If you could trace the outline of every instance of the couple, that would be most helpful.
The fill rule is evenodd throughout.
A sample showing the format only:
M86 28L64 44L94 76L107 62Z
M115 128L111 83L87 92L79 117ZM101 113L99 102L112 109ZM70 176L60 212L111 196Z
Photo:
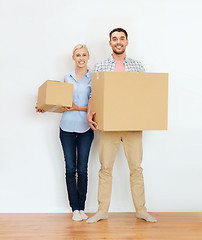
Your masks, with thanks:
M64 108L64 112L60 123L60 138L63 149L66 166L66 183L70 205L73 212L72 220L79 221L89 218L84 212L87 189L87 174L88 160L90 149L94 136L93 130L96 130L96 124L93 120L94 113L91 112L91 74L87 68L87 64L89 59L89 53L86 46L80 44L74 48L72 57L75 62L75 70L69 73L65 74L65 82L73 83L73 104L71 108ZM99 136L99 158L101 165L99 173L98 201L99 205L98 212L92 217L87 220L89 224L103 219L107 219L111 196L112 182L112 172L116 154L121 141L122 141L130 170L130 183L133 201L136 209L136 217L151 222L157 222L156 218L150 215L147 211L145 204L144 183L141 165L142 159L142 132L138 131L104 132L100 131ZM108 59L95 65L95 72L111 71L118 72L144 72L144 68L140 62L127 57L125 51L128 44L128 34L123 28L116 28L111 31L109 35L109 45L111 46L113 53Z

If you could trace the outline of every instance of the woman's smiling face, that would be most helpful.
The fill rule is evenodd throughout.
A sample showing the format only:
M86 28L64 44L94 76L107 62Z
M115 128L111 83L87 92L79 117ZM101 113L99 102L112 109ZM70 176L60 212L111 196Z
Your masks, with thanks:
M81 68L86 67L89 59L89 54L87 50L84 48L80 48L82 49L77 49L74 53L74 55L72 57L75 62L76 68Z

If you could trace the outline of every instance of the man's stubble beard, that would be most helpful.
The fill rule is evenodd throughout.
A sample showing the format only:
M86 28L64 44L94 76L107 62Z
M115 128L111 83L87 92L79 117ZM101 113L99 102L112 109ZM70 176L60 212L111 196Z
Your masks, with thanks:
M113 50L113 54L114 53L118 55L120 55L124 53L125 53L125 48L124 50L120 52L116 52L116 50Z

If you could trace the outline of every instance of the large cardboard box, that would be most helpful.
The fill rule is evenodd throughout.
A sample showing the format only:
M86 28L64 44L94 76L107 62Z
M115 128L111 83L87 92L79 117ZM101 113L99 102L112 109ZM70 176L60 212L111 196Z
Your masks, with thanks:
M98 129L104 131L124 131L147 130L167 130L168 96L168 73L150 73L128 72L101 72L92 74L92 91L91 95L92 99L92 112L97 112L94 119L98 124Z
M51 112L60 113L64 112L65 111L61 108L64 107L72 107L73 91L73 84L63 82L48 80L38 88L38 93L37 108L42 110Z

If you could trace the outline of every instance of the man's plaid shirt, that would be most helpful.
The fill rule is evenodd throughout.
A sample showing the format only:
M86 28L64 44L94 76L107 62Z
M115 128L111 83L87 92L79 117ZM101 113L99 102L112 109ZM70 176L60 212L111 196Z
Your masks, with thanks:
M95 65L94 70L94 72L113 71L114 71L116 62L115 61L112 55L109 58L101 62L99 62ZM145 72L145 70L141 62L138 61L127 57L125 57L124 62L126 72Z

